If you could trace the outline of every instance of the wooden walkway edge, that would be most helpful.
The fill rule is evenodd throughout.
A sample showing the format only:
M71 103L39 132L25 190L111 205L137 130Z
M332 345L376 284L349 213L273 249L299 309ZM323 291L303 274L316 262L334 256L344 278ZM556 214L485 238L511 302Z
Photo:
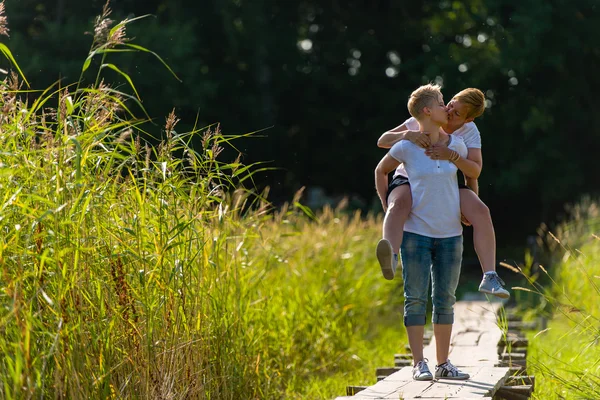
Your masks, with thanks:
M507 340L497 324L497 314L501 304L482 301L467 302L460 301L455 304L455 317L449 357L453 364L471 375L470 379L465 381L448 380L444 379L422 382L412 380L412 367L406 366L352 396L337 397L336 400L356 400L393 399L397 400L422 399L491 399L501 387L503 387L513 373L507 365L498 355L498 346ZM435 350L435 337L423 350L433 374L436 363Z

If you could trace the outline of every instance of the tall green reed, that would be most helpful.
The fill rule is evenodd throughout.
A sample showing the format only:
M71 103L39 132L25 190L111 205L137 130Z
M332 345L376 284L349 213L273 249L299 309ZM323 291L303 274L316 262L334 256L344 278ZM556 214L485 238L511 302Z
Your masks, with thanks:
M0 362L1 392L3 398L214 398L225 399L302 397L302 382L358 367L351 351L357 338L374 334L381 310L391 311L401 299L393 293L398 289L380 280L367 244L375 242L380 221L329 209L311 219L297 198L280 210L273 209L264 193L243 186L261 168L219 160L220 153L234 138L223 136L218 126L196 128L184 133L176 132L178 120L174 113L167 117L159 146L151 146L131 105L143 110L137 98L103 83L101 71L110 67L106 58L114 47L104 46L95 40L81 72L89 71L93 56L103 56L94 84L86 85L84 80L38 92L34 101L30 92L22 90L19 77L14 73L2 82L0 105L4 111L0 121ZM96 31L108 24L108 7L96 22ZM117 38L130 50L149 51L124 40L121 30ZM107 40L125 26L124 22L105 31ZM199 148L190 146L195 137L201 137Z
M541 375L541 381L535 397L542 399L596 399L600 397L600 351L597 346L600 335L600 294L599 285L600 267L599 212L598 203L589 198L584 198L578 203L567 208L569 218L554 228L554 234L544 224L540 229L540 243L545 245L546 253L545 260L551 263L549 267L539 266L538 272L524 273L531 286L520 289L542 301L533 302L530 297L529 306L534 305L533 311L529 310L530 315L549 312L552 318L547 328L532 334L531 349L528 358L531 371Z

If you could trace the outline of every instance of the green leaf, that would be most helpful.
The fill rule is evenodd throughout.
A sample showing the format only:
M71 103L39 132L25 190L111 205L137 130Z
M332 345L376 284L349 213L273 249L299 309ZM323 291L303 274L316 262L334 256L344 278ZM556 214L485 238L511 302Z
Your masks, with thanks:
M18 65L11 52L7 46L2 43L0 43L0 49L7 59L12 62L15 67L18 71L20 76L24 80L27 85L27 87L30 87L29 83L25 77L22 71Z
M168 65L158 54L145 48L141 46L129 43L124 44L124 45L135 49L140 51L149 53L155 56L168 70L178 81L183 82Z
M294 206L298 208L307 216L312 220L315 221L317 221L317 219L315 215L309 207L305 206L298 202L296 202L295 201Z
M73 113L74 109L73 101L71 96L67 96L65 100L67 112L67 116L71 115Z
M81 73L83 74L89 67L91 63L92 58L97 54L96 51L94 51L90 53L83 64Z
M100 69L107 67L115 71L124 77L128 82L134 91L136 96L139 101L140 97L129 75L122 71L115 65L111 63L107 63L109 64L103 64Z

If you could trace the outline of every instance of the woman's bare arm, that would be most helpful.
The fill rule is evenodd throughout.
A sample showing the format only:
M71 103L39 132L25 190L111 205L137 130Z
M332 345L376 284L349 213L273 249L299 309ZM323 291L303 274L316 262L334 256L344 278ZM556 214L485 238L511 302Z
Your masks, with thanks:
M386 132L380 136L377 143L378 147L383 148L390 148L396 143L402 140L409 140L414 143L424 148L430 146L430 140L428 136L422 134L418 131L413 131L408 129L405 124L403 124Z
M387 198L388 178L388 174L396 168L397 168L400 163L399 161L395 159L388 153L382 159L377 166L375 170L375 184L377 193L381 201L382 205L384 211L387 211Z
M461 170L467 179L472 179L477 180L481 172L482 168L482 154L480 148L468 148L468 154L466 158L461 157L453 163Z
M397 142L404 139L405 134L407 130L406 124L403 124L386 132L381 135L377 142L378 147L383 148L390 148Z

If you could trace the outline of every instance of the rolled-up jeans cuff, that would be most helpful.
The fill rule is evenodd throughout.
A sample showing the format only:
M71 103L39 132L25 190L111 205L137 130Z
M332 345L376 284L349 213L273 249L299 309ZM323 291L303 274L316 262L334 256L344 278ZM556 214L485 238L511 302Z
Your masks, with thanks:
M444 314L434 313L432 316L432 323L435 324L453 324L454 320L454 314Z
M405 315L404 318L404 325L407 326L424 326L426 322L426 316L424 315Z

